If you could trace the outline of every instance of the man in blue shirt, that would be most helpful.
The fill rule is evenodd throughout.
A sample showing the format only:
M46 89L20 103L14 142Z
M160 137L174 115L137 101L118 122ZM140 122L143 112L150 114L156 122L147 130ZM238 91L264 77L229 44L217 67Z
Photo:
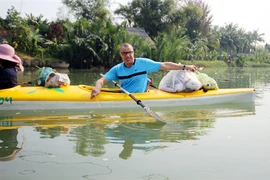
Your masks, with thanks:
M118 80L120 81L122 87L131 93L139 93L147 91L148 81L148 73L155 72L162 70L183 70L185 69L193 71L197 69L195 65L183 65L171 62L156 62L150 59L144 58L134 58L134 51L132 46L128 43L123 43L120 48L120 55L123 61L122 63L116 65L109 70L104 76L97 80L95 86L92 91L90 99L98 95L103 85L109 81Z

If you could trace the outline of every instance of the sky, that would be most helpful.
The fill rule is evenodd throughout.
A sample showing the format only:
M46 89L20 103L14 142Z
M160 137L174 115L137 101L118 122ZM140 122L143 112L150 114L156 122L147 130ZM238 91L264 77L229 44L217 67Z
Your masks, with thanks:
M242 28L248 31L258 30L260 34L261 33L266 34L263 36L266 42L270 44L270 34L269 15L270 0L203 0L211 7L211 13L213 16L213 20L212 25L216 25L223 26L230 23L237 24L239 28ZM39 16L41 14L50 21L57 20L57 13L62 6L63 8L62 0L0 0L1 4L0 9L0 17L5 18L7 14L7 10L14 6L16 10L20 12L23 17L27 14L31 13L35 16ZM119 2L124 4L130 1L128 0L110 0L113 1L110 7L115 8ZM68 14L68 12L65 13Z

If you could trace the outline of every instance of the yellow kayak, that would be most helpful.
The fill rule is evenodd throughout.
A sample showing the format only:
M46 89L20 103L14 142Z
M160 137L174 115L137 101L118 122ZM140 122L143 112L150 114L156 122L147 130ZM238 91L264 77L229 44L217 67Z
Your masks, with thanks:
M136 102L130 98L128 94L123 93L122 94L118 88L103 88L100 94L92 99L90 99L90 94L94 86L80 85L72 85L61 88L47 88L39 86L24 87L18 86L8 89L0 90L0 110L45 110L68 109L86 109L109 108L129 108L138 106ZM143 93L133 93L132 95L143 102L146 106L153 107L178 106L203 105L212 104L232 103L249 102L254 101L255 95L255 88L234 88L232 89L227 89L209 90L206 92L199 90L195 92L187 92L171 93L156 89L151 89L147 92Z

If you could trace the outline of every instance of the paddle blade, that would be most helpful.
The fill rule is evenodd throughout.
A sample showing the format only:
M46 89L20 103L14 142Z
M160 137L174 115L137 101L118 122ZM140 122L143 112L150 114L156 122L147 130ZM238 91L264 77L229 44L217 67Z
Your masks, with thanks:
M168 123L166 121L159 116L148 107L146 106L145 105L144 109L149 115L153 117L157 120L164 123Z

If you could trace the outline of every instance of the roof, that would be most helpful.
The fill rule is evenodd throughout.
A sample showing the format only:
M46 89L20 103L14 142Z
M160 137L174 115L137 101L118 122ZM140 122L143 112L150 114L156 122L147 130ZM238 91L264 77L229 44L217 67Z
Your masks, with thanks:
M144 29L140 28L130 27L128 27L126 28L129 33L133 34L137 34L141 37L145 39L150 40L150 42L154 47L155 45L154 41L150 38Z
M134 34L136 33L140 36L144 38L150 38L144 29L140 28L129 27L125 28L131 33L135 33Z

